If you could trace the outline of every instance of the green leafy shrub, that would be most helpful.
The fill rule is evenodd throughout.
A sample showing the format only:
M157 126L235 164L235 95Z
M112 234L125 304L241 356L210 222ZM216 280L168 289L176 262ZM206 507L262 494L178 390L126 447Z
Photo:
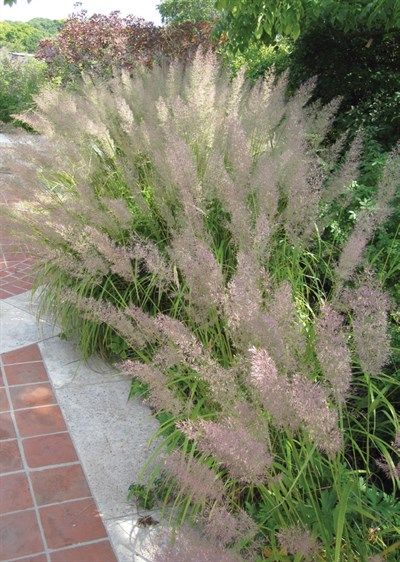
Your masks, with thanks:
M320 20L303 33L295 44L291 56L290 72L292 89L311 76L318 76L314 97L326 104L339 95L341 99L340 110L335 120L333 132L335 138L348 128L354 133L358 128L363 128L364 148L360 176L354 188L355 202L353 216L370 204L375 192L378 179L390 150L400 139L400 71L398 63L400 55L400 37L398 32L383 33L379 28L366 32L360 30L345 32ZM397 302L400 297L398 280L400 269L399 227L400 190L392 203L395 211L391 218L374 238L367 253L380 278ZM392 315L394 350L399 349L400 335L400 325L398 317ZM348 224L350 216L344 214L342 225ZM395 350L397 363L399 359L399 353ZM399 396L396 403L400 407Z
M243 63L249 63L251 76L260 74L270 67L268 54L276 56L278 70L290 66L292 90L315 75L319 79L313 96L326 104L339 95L342 99L342 105L336 121L334 133L337 134L349 129L355 131L362 127L366 132L366 138L376 140L387 150L399 140L400 122L400 111L399 30L400 20L397 3L392 0L372 2L336 2L332 1L311 3L300 0L291 2L286 6L259 1L248 3L237 0L222 0L217 3L222 12L218 31L229 38L225 43L228 53L234 53L234 68ZM290 46L286 56L281 49L288 41ZM267 53L266 65L263 60L262 53Z
M380 31L369 31L359 30L346 33L319 20L315 25L306 30L295 44L291 62L291 77L294 88L304 81L314 76L318 76L314 97L327 103L339 95L343 100L336 124L337 132L349 129L356 130L361 127L365 129L367 138L375 139L386 149L391 147L399 140L400 122L400 71L398 62L400 58L400 33L394 32L385 34Z
M334 224L353 208L361 142L357 137L342 157L342 144L324 145L338 105L309 108L313 85L308 82L287 102L285 77L274 84L272 76L250 88L241 74L231 81L211 55L198 53L191 64L143 69L132 77L125 73L108 84L87 81L81 94L48 90L37 99L38 110L25 117L26 123L50 138L47 144L18 147L18 159L11 155L9 165L23 196L23 206L4 209L10 225L37 252L37 285L42 287L41 302L86 351L100 349L130 356L121 366L158 415L165 460L156 474L153 494L135 483L130 490L148 505L162 493L165 501L174 504L177 524L189 520L205 530L202 538L190 528L178 533L178 542L160 547L156 561L304 560L311 557L331 562L358 561L381 555L394 562L399 530L395 494L398 489L399 418L393 405L400 384L390 370L390 339L386 320L392 303L363 259L370 240L391 214L391 203L400 182L400 157L395 150L380 171L375 197L356 213L352 227L337 235Z
M219 50L225 62L235 75L242 68L246 68L246 75L251 81L255 81L261 76L272 70L278 75L288 69L291 61L292 44L287 41L281 40L272 45L266 45L253 42L246 49L239 51L238 50L232 51L229 46L229 43L222 43Z
M46 79L46 65L42 62L33 59L28 59L24 61L13 60L12 57L5 52L0 52L0 121L9 122L13 119L13 114L21 113L29 109L34 105L33 98L39 91Z

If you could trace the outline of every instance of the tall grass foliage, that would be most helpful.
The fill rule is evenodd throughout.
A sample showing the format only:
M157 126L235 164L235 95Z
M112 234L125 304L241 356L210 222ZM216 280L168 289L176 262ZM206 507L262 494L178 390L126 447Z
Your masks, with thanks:
M26 123L46 136L46 144L20 146L10 164L15 170L13 190L20 188L24 199L5 213L9 225L36 251L42 313L50 310L67 335L76 335L86 355L96 350L125 359L120 366L133 380L134 392L141 392L160 420L162 459L149 476L149 488L155 483L167 505L173 505L173 524L192 523L158 549L157 561L309 560L349 561L395 559L400 525L395 496L399 486L399 421L395 405L399 392L399 381L392 362L388 317L392 304L363 258L370 239L391 214L391 203L399 184L400 155L395 149L387 160L372 204L358 213L345 242L335 236L334 221L351 209L353 181L357 178L361 141L358 135L344 154L345 137L332 146L325 143L339 100L327 106L308 105L315 84L306 82L291 99L285 99L286 77L268 77L249 87L242 74L230 81L212 54L199 52L191 64L162 66L122 75L107 84L88 81L81 95L48 89L37 98L38 110L24 117Z

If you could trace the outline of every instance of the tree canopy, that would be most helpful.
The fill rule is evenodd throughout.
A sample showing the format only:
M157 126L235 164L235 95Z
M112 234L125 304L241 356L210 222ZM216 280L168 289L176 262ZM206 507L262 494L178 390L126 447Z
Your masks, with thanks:
M43 37L43 33L27 23L19 22L13 22L5 21L0 23L0 47L15 51L32 52L35 50L38 44Z
M52 36L59 32L65 20L59 20L44 18L37 17L30 20L26 23L39 30L43 33L48 37Z
M361 28L390 30L400 28L400 0L344 0L339 2L335 0L290 0L284 3L279 0L254 0L250 2L246 0L216 0L216 7L223 11L226 28L228 32L230 40L239 46L245 46L253 39L267 41L272 41L279 35L296 39L305 28L315 20L321 18L345 32Z
M64 23L60 20L48 20L44 18L36 18L28 22L8 21L0 22L0 48L5 48L11 51L26 52L32 53L36 51L40 42L44 39L54 36L61 28Z
M158 6L158 9L161 15L163 23L174 23L193 22L210 21L216 17L218 13L215 7L215 0L161 0L161 2Z

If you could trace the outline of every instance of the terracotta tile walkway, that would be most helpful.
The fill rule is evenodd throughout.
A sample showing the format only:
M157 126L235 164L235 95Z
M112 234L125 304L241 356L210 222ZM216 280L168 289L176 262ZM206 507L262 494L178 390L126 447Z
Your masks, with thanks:
M23 293L32 288L32 280L31 271L33 263L33 259L29 254L27 247L22 247L16 244L7 232L2 228L0 231L0 299L5 299ZM15 203L17 200L6 197L2 194L0 201L7 204Z
M33 260L26 252L20 251L16 251L14 244L1 244L0 255L0 299L4 299L16 295L23 293L32 288L32 284L31 269L33 264Z
M35 344L1 354L0 394L0 562L117 562L90 490L48 377L38 346Z

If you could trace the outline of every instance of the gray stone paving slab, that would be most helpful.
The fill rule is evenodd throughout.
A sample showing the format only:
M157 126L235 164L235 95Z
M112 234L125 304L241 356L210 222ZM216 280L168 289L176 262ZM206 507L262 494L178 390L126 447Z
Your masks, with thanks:
M39 344L43 358L48 369L52 372L56 369L62 370L63 367L79 362L81 360L81 356L75 345L72 342L61 339L58 335L52 338L47 340L45 345Z
M36 322L34 315L22 310L3 300L0 303L0 353L4 353L13 349L44 340L55 335L59 330L46 321Z
M72 436L84 467L87 472L89 481L101 512L106 518L121 516L136 512L135 506L127 500L127 494L130 484L137 479L146 459L150 454L148 440L157 428L157 423L145 406L137 400L127 400L131 383L127 380L123 380L89 386L71 385L56 389L57 398L65 416ZM48 372L51 379L52 373Z
M104 362L99 358L92 358L87 361L81 360L80 355L75 346L71 343L57 337L50 339L43 343L39 344L43 358L51 375L53 384L56 389L68 386L80 386L104 384L111 383L120 380L126 380L126 376L121 373L110 365Z
M36 316L38 307L37 296L34 297L30 291L29 291L4 299L4 302L8 304L24 311L35 316Z

